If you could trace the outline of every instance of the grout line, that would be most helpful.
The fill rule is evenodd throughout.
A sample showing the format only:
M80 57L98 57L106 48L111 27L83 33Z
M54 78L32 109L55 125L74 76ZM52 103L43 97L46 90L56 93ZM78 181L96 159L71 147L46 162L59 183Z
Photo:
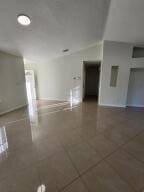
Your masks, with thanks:
M61 143L60 143L62 147L66 154L67 154L68 158L72 164L76 171L78 175L78 176L69 183L66 185L61 189L58 191L62 191L67 187L80 178L81 178L82 182L88 191L87 187L85 183L82 178L83 174L84 175L95 167L96 167L102 162L106 162L108 163L110 167L112 167L112 169L114 169L121 179L124 180L130 187L131 185L127 182L125 181L126 180L122 178L118 173L115 168L113 168L107 161L107 158L114 154L116 152L120 149L121 149L125 151L125 152L129 154L125 149L123 149L123 146L127 145L127 144L133 140L142 133L144 132L144 130L142 130L142 131L138 133L134 136L133 137L128 139L128 141L127 141L122 144L117 146L116 150L115 150L109 154L107 156L103 157L102 158L99 162L94 165L90 167L85 171L83 173L79 173L79 172L72 160L68 152ZM67 110L71 110L73 108L64 108L56 111L55 111L47 113L45 113L38 116L45 116L53 113L60 112ZM94 147L89 144L87 140L82 140L85 142L91 147L99 154L100 154ZM117 143L115 143L109 139L104 135L103 135L103 131L102 133L99 133L102 135L111 142L111 143L115 144ZM18 120L17 120L13 122L12 123L14 123L18 121L22 121L26 119L29 119L29 117L26 117L26 118ZM30 165L25 168L27 168L31 166L31 167L35 166L37 168L37 161L36 164L32 166ZM41 181L40 174L38 170L37 169L39 177L41 183ZM133 156L131 153L130 155L133 157ZM135 156L134 158L137 160L137 159ZM8 122L9 125L11 122ZM138 160L138 161L142 162L139 160ZM136 191L135 188L134 191ZM128 121L130 120L125 120ZM20 171L22 170L17 170ZM72 107L74 108L76 107ZM142 163L144 163L143 161Z
M134 159L143 164L144 164L144 161L143 161L139 159L134 155L132 155L134 154L128 151L124 148L121 149L126 152L127 154L128 152L128 155L132 156Z
M138 134L133 137L128 141L120 146L119 146L117 150L105 158L104 161L106 161L109 165L111 167L114 169L121 179L122 179L136 192L138 191L127 181L127 180L122 177L119 173L107 160L107 158L114 154L115 153L120 149L124 150L124 151L134 158L138 161L140 162L142 161L140 161L133 156L125 150L123 148L124 145L126 145L137 137L143 132L144 132L144 130L142 131Z
M112 167L109 163L109 162L107 162L107 158L108 158L118 151L119 151L120 148L121 150L121 146L119 146L115 149L117 150L115 150L106 156L97 164L85 171L81 176L82 176L91 170L99 165L100 163L105 162L108 163L108 164L111 168L115 170L115 171L123 181L129 185L134 191L135 192L137 191L133 188L134 187L130 185L129 182L122 177L121 178L121 174L120 176L116 169ZM91 147L97 152L98 152L92 145Z
M105 157L104 160L112 155L116 152L121 149L123 150L123 146L128 144L129 143L137 137L143 132L144 132L144 129L142 132L129 139L128 141L120 145L118 145L117 149Z
M140 134L144 132L144 130L141 131L134 136L130 137L127 136L128 135L123 134L121 135L126 136L128 137L127 141L123 142L125 143L119 144L113 141L106 136L105 135L103 132L101 133L104 137L110 141L115 145L118 145L118 147L123 147L121 146L126 145L134 139L136 139L134 138L140 135Z
M117 174L129 187L130 185L130 187L134 192L138 192L137 191L128 181L128 180L122 177L117 170L118 169L115 169L105 158L105 161Z
M67 155L68 158L72 164L72 165L76 171L78 176L79 179L80 177L80 176L79 172L77 168L73 162L68 152L65 148L61 143L60 141L60 144L64 151ZM69 185L64 186L62 190L63 190L71 184L67 184ZM74 182L76 180L75 178ZM72 183L73 183L73 182L72 181Z
M78 175L78 178L76 179L72 182L64 187L60 192L64 190L64 189L70 185L75 181L80 178L81 179L81 175L78 170L70 156L68 152L68 150L66 150L66 149L61 143L60 141L60 144L63 148L64 152L67 154L68 158L72 164ZM87 187L83 181L84 180L81 180L87 190L89 192L89 191Z
M68 187L72 184L79 179L80 179L80 176L78 176L70 182L60 189L59 188L58 192L62 192Z
M115 171L122 180L126 183L127 183L127 185L131 187L134 191L135 192L136 192L136 191L133 186L132 187L130 183L129 185L129 182L119 175L119 174L116 169L111 166L107 161L107 158L111 156L119 150L124 148L122 148L122 147L131 141L136 137L139 136L143 131L144 133L144 130L142 130L142 131L134 136L135 137L129 138L129 140L128 141L120 145L117 144L117 147L116 150L115 150L109 154L107 156L103 157L102 158L99 162L94 165L90 167L85 171L83 173L79 173L79 172L75 166L69 155L67 151L65 151L68 155L70 160L72 163L74 167L78 172L79 178L81 178L83 182L83 183L87 189L89 191L85 183L82 178L82 176L86 174L91 170L96 167L101 163L104 162L108 163L111 168L115 170ZM99 152L93 147L89 144L87 140L83 140L91 147L101 156ZM105 139L107 139L114 144L115 144L117 143L114 143L110 140L107 138ZM69 186L68 184L66 187ZM104 134L103 136L105 137Z
M121 179L124 181L136 192L136 191L133 187L133 185L132 187L130 183L129 185L129 182L119 175L119 174L116 169L112 167L109 163L109 161L108 163L106 159L111 156L115 153L120 149L122 148L123 149L122 147L128 143L136 137L140 135L142 133L140 133L138 134L131 139L127 142L117 147L117 149L113 151L113 152L106 156L96 164L88 169L79 176L81 177L82 176L91 170L95 167L96 167L101 163L104 161L105 162L106 161L110 166L111 167L114 169ZM96 150L95 151L99 153L94 147L92 148ZM88 142L87 144L89 144Z
M40 117L43 116L47 116L47 115L55 113L64 111L71 110L74 108L78 107L79 106L75 106L70 108L65 108L53 111L40 114L34 114L37 115ZM6 122L5 125L7 125L22 121L27 120L25 119L29 119L31 122L31 117L29 116L26 117L21 119L13 120L15 121Z
M116 169L109 164L106 159L112 155L120 149L125 145L141 134L143 131L144 133L144 130L142 131L135 136L133 137L127 142L117 147L118 148L111 153L104 157L102 157L102 158L99 162L94 165L90 167L85 171L83 173L79 173L78 169L75 166L75 165L72 160L69 154L68 153L68 152L63 146L60 142L60 144L64 150L72 164L76 171L78 175L78 176L69 183L63 187L63 188L59 190L61 192L67 187L80 178L82 182L88 191L89 191L85 183L82 178L83 174L84 175L91 170L96 167L101 163L106 161L109 165L109 166L113 168L122 180L124 180L133 190L133 188L129 183L129 182L119 175L119 174ZM94 147L89 144L87 140L83 140L91 147L99 154L100 154ZM40 160L36 162L34 166L34 167L38 168L37 167L37 164L42 160ZM37 169L39 178L39 181L42 182L40 177L40 173L39 173L38 169ZM30 168L32 166L30 165L28 166L24 168ZM24 169L23 167L22 169L16 171L18 171L18 172ZM8 178L7 177L7 176L3 178L4 179ZM135 188L134 191L136 192ZM134 158L137 160L135 157ZM127 151L126 152L127 154Z

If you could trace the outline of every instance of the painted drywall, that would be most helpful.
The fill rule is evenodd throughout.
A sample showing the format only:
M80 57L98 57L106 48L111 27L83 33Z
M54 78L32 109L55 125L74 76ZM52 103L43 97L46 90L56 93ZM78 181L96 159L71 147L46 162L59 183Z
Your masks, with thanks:
M73 102L81 101L82 100L83 74L83 61L100 61L102 58L102 50L103 46L102 44L98 44L96 45L72 54L62 57L56 59L45 63L41 63L37 65L37 72L39 100L40 99L61 100L69 100L73 99Z
M35 71L37 87L37 94L39 99L60 100L72 100L73 102L82 100L83 90L83 61L102 61L101 66L100 82L99 97L99 104L101 105L112 106L125 107L127 103L127 97L129 80L130 70L132 68L144 68L144 59L142 58L136 59L132 58L132 50L134 45L126 43L114 42L108 41L104 41L104 45L100 44L94 46L66 56L58 58L54 60L43 63L35 64L31 64L26 66L27 69L32 69ZM110 87L110 82L111 66L115 66L113 65L119 66L119 70L118 74L117 85L116 87Z
M126 104L127 98L127 94L129 78L131 64L132 56L132 46L131 44L115 42L107 41L104 42L103 55L103 60L101 68L100 90L99 100L99 104L101 105L116 106L124 107ZM119 66L118 76L117 81L117 86L115 87L110 87L111 66L115 66L113 65Z
M130 106L140 106L144 107L144 68L132 68L130 74L128 90L127 105Z
M23 59L12 55L1 52L0 53L0 114L11 111L11 110L16 109L23 106L27 104L26 94L25 81L24 72L24 68Z

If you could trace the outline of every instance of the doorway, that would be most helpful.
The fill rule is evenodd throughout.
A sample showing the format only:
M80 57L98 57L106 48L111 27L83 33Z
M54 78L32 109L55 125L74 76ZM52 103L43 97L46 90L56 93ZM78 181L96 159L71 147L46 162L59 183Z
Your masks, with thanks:
M27 97L28 103L28 109L30 117L32 122L35 122L36 120L36 115L35 111L37 110L36 93L35 82L35 78L34 71L32 70L25 70L25 74L26 86Z
M140 107L144 107L144 68L132 68L130 71L130 75L129 82L127 98L127 106Z
M32 101L32 100L36 100L36 93L35 84L35 80L34 71L32 70L25 70L25 74L26 84L27 98L29 103L33 102Z
M98 101L99 91L99 87L100 71L100 62L84 62L84 72L83 76L84 74L83 89L83 99L84 101L91 100Z

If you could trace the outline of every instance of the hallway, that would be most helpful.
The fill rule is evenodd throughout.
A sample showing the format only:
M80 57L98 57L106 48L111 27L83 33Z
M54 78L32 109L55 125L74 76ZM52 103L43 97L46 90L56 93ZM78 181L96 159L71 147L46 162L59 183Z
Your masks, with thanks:
M78 105L72 106L67 102L55 102L39 101L33 104L33 109L24 108L0 117L0 191L4 192L89 192L142 192L144 188L144 120L143 116L144 108L123 108L101 107L97 106L94 102L85 102Z

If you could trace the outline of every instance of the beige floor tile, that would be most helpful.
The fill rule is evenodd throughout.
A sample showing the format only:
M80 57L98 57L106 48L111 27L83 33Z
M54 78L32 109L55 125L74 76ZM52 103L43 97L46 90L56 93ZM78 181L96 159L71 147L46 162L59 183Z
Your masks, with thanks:
M37 140L41 140L46 139L52 136L53 138L56 134L54 133L56 132L55 129L49 128L50 127L46 128L41 127L41 125L36 126L38 125L34 125L31 127L32 133L32 139L33 141Z
M40 162L38 166L39 173L40 175L41 182L46 185L47 188L54 188L58 190L61 189L68 184L78 177L78 175L76 171L71 162L65 153L59 153L51 157L41 161Z
M55 183L48 184L46 183L44 184L43 182L38 188L36 192L59 192L59 191Z
M47 137L47 138L39 140L35 140L33 143L33 147L35 148L37 155L38 160L42 160L48 157L52 157L51 156L61 152L61 153L65 151L64 150L58 141L59 140L55 137Z
M63 190L62 192L88 192L88 191L80 179L79 179L75 181Z
M0 191L5 192L33 192L37 191L38 187L40 186L40 182L37 170L36 168L26 168L28 169L23 169L19 172L15 172L15 173L10 175L5 179L1 181L0 182Z
M0 154L0 179L5 177L13 173L18 170L29 167L33 165L37 162L37 158L36 154L33 150L32 148L24 148L26 149L18 150L17 150L13 152L9 152L8 150Z
M137 135L138 134L140 134L143 130L144 132L144 128L143 124L140 123L134 120L128 120L130 121L125 121L127 122L123 123L118 127L121 132L125 135L126 135L131 138Z
M101 133L104 131L108 130L113 127L111 125L106 122L108 121L104 122L102 119L102 121L96 121L96 130Z
M103 132L103 134L105 137L118 145L121 145L129 141L130 138L122 133L122 131L117 129L118 128L113 128L108 130L107 130Z
M86 184L89 191L90 192L125 192L134 192L128 184L120 178L118 174L108 165L105 163L103 162L85 174L82 178Z
M120 150L118 151L112 155L107 159L106 160L110 163L113 168L115 168L121 177L125 179L133 188L138 191L144 188L144 164L143 164L135 159L135 158L122 150Z
M88 142L90 145L91 146L95 148L97 152L98 151L101 155L103 157L105 157L113 152L118 148L117 144L113 143L105 137L103 135L100 135L96 136L97 137L90 139L92 140L88 140Z
M33 141L32 138L31 128L27 122L27 125L24 121L20 121L22 122L14 123L12 127L10 126L6 127L5 132L7 139L7 141L9 145L9 151L13 151L19 149L23 149L29 146L32 146ZM21 123L21 127L20 125ZM27 126L29 127L26 127Z
M81 174L91 167L97 164L102 158L94 149L87 144L86 143L82 143L68 150L68 152L72 160L79 172Z
M126 145L124 147L125 150L130 153L134 156L139 160L144 162L144 133L136 137L134 138L136 139L134 139Z
M68 150L69 148L78 144L82 142L82 138L81 138L76 130L72 130L70 131L66 132L68 131L61 132L58 136L60 142L64 148Z
M1 179L0 182L0 191L3 192L13 192L12 189L11 183L10 185L11 179L9 178L5 179Z
M144 187L144 165L142 161L144 162L144 136L143 115L144 109L132 108L125 108L127 109L108 107L100 107L94 101L90 102L84 102L70 110L70 105L56 101L37 101L34 106L34 113L32 118L29 113L26 107L2 116L0 116L0 192L15 192L19 191L24 192L37 192L38 189L53 192L58 192L64 189L66 191L87 191L85 187L78 176L78 174L86 174L84 179L90 191L123 192L132 190L125 182L129 183L136 191L141 192ZM101 162L104 156L110 165L110 167L106 164ZM123 147L124 152L116 146ZM36 170L38 168L38 175Z
M9 137L22 136L20 137L25 136L25 137L31 135L31 124L29 119L25 119L23 120L19 120L15 122L15 121L9 124L6 124L5 126L7 134Z
M82 139L90 139L94 137L99 134L98 129L97 131L96 123L93 121L92 121L88 122L90 121L86 122L84 121L80 126L80 127L78 131L78 133Z
M21 107L23 108L14 111L10 113L8 113L4 115L0 116L0 126L2 126L8 123L9 122L16 121L18 119L22 119L26 117L27 115L28 117L28 111L27 107Z

